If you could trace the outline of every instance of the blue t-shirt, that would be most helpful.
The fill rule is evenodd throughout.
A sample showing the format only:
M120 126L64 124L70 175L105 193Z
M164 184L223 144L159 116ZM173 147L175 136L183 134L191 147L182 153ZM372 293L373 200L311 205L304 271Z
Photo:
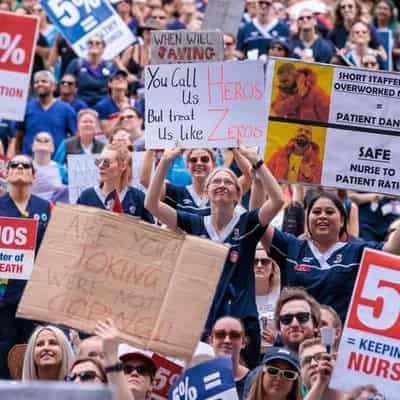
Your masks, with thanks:
M255 282L253 264L256 246L267 228L260 225L258 214L258 209L240 214L235 213L231 221L222 232L218 233L211 222L211 216L201 216L177 210L177 226L190 234L210 239L214 241L231 245L229 252L225 261L220 279L215 293L206 324L206 331L210 331L216 319L224 315L231 315L240 318L253 317L258 318L258 314L255 299Z
M328 34L327 38L335 45L337 49L341 49L345 47L349 36L349 32L344 25L340 25L333 28ZM369 47L376 49L381 46L381 42L378 34L376 30L372 24L368 24L371 34L371 39L369 43Z
M329 305L337 311L342 321L345 319L363 251L366 247L382 250L383 243L362 241L358 240L346 243L338 242L325 253L321 253L311 241L298 239L293 235L274 229L274 234L270 250L271 257L278 262L281 272L281 282L282 286L304 287L319 303Z
M333 46L330 42L320 37L314 41L311 47L313 54L314 60L317 62L326 63L330 63L331 59L335 53ZM289 42L293 56L297 58L301 58L303 52L306 47L303 41L296 37Z
M16 124L16 129L24 131L22 147L22 154L32 155L32 151L31 151L33 140L36 134L40 132L47 132L52 135L56 149L62 141L69 136L74 135L77 129L76 113L70 105L62 101L57 99L48 109L44 110L38 100L33 99L28 102L24 121Z
M175 160L173 160L169 167L167 172L166 179L170 182L176 185L184 186L192 184L192 179L190 174L186 166L184 158L182 156L178 156Z
M289 29L287 25L277 20L274 21L265 29L259 26L256 20L254 20L246 24L239 30L238 35L237 49L246 55L249 50L258 49L259 55L266 54L270 46L272 39L285 38L289 37Z
M129 187L121 193L121 204L125 214L126 214L138 217L150 223L154 223L153 217L144 206L144 193L133 187ZM98 187L93 187L87 189L82 192L77 201L78 204L104 209L107 209L106 203L107 199Z
M98 113L99 115L99 119L102 120L113 119L119 116L120 110L118 106L115 103L111 96L107 96L101 100L96 104L95 109Z
M35 256L41 244L41 243L51 215L51 204L47 201L40 198L34 195L31 195L26 209L28 216L22 214L15 204L8 193L0 197L0 216L4 217L25 218L36 219L38 222L37 238L36 243ZM25 280L18 280L10 279L8 282L6 291L2 300L7 303L17 305L21 297L27 281Z
M167 182L166 186L165 203L177 210L188 212L203 216L209 215L211 210L210 207L209 200L200 197L194 189L192 185L184 186L178 186Z
M72 102L66 104L70 104L75 111L77 115L78 114L80 110L89 108L89 106L82 100L76 97L72 100Z

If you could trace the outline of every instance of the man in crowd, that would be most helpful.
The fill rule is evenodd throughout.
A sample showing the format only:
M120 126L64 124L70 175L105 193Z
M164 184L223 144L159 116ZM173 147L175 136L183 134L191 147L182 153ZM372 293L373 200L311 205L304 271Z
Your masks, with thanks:
M78 114L80 110L88 108L88 106L83 100L76 98L77 90L77 80L75 76L71 74L64 74L59 83L60 100L64 101L65 103L70 104L77 114Z

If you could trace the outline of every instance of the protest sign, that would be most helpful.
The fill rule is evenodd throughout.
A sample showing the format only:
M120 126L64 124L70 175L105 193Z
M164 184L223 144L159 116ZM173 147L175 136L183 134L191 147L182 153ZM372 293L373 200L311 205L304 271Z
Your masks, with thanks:
M219 31L202 31L194 32L186 30L153 31L151 33L151 40L152 64L174 64L188 62L204 62L223 61L224 55L223 33Z
M0 80L1 84L0 89L0 118L4 118L21 122L24 118L26 104L29 93L30 79L34 53L38 32L38 20L36 17L21 15L17 15L13 13L0 12Z
M386 72L316 64L272 58L268 61L266 83L268 117L267 136L264 159L275 177L282 181L295 182L371 192L398 195L400 188L400 121L397 110L400 100L400 75Z
M168 399L173 400L194 400L198 399L205 400L217 399L226 400L237 400L238 398L235 383L233 377L232 362L230 358L226 357L222 357L211 360L188 369L178 378L173 386L170 390Z
M76 54L80 57L86 57L87 51L87 40L94 35L100 36L105 42L106 46L103 57L107 60L112 58L120 53L133 42L134 38L130 30L107 0L82 0L78 1L46 0L41 0L40 3L45 10L51 21L71 45Z
M3 381L0 382L0 398L3 400L64 400L112 400L114 399L112 387L108 385L84 385L73 383L42 381L19 382L11 381Z
M90 207L58 204L53 213L35 263L35 268L18 307L18 316L27 318L69 326L92 334L97 320L109 317L114 319L121 332L120 340L135 346L184 359L190 358L201 334L228 249L226 246L204 239L187 235L180 235L125 215Z
M238 147L238 141L242 146L263 144L265 128L264 74L262 63L257 61L234 62L147 66L145 71L146 127L145 133L146 149L172 148L178 145L183 148L215 148Z
M205 14L201 29L206 30L218 29L224 32L232 34L236 37L238 30L239 24L243 14L245 5L245 0L209 0L208 3Z
M33 268L39 214L34 214L35 219L19 218L0 217L0 279L6 278L15 279L21 279L25 280L29 278Z
M400 368L400 257L368 249L364 252L354 289L347 318L342 335L335 367L330 386L339 390L348 391L359 385L374 384L387 400L398 400L399 396Z

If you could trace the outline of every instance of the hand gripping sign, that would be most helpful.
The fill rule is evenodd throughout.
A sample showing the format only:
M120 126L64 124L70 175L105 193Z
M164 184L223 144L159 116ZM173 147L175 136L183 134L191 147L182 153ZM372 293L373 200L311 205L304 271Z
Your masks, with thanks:
M15 15L10 13L0 12L0 118L22 121L24 117L25 108L29 92L29 84L35 45L38 32L38 19L34 17L30 16Z
M331 383L332 388L347 391L359 385L373 384L384 394L387 400L398 400L399 396L400 370L400 257L367 249L364 253L354 291L347 319L343 333L338 353L338 357Z
M34 255L36 240L38 221L33 219L17 218L10 218L0 217L0 278L23 279L28 279L31 273L33 267Z

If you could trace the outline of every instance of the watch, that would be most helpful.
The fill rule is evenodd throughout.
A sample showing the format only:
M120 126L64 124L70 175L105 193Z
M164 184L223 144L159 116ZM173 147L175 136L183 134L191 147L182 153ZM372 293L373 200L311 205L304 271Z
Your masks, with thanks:
M123 371L124 365L122 362L117 362L116 364L109 366L104 369L106 373L118 372Z
M259 160L252 166L255 171L259 169L264 163L264 161L260 159L261 160Z

